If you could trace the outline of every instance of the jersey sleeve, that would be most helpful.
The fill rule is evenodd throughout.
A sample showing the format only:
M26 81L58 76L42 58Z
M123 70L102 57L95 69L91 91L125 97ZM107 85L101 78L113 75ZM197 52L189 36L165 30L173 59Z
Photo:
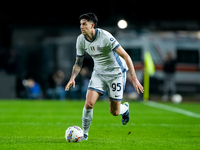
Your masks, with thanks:
M82 38L78 37L76 43L76 55L77 57L81 57L84 56L85 52L83 45L83 43L81 43L81 39Z
M106 40L108 41L106 41L109 45L110 46L112 51L115 51L120 45L118 41L108 32L106 32Z

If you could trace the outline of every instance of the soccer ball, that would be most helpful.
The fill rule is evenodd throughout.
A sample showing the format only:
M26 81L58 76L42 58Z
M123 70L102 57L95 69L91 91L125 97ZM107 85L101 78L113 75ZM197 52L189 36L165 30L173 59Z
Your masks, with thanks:
M176 103L178 103L176 104L181 103L182 99L182 96L180 94L176 94L172 96L172 102Z
M68 142L81 142L81 137L83 136L83 132L81 128L78 126L70 126L65 132L65 137Z

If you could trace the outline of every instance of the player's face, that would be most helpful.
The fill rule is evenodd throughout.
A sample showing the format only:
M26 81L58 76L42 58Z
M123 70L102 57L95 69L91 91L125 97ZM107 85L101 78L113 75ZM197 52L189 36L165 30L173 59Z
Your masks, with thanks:
M86 20L87 19L81 19L80 24L80 28L83 35L85 35L89 34L94 27L94 25L92 24L95 24L91 22Z

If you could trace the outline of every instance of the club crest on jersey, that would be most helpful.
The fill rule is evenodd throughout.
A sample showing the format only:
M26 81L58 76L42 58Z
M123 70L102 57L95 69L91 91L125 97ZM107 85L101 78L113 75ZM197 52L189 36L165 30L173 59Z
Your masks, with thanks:
M97 46L97 50L101 52L102 50L102 46L101 48L98 44Z
M91 51L95 51L95 50L94 46L90 46Z

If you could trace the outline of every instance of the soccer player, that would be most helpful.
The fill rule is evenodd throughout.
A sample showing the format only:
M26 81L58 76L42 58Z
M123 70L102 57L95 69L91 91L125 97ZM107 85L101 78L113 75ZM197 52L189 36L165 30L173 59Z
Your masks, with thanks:
M85 51L93 58L94 64L94 69L92 74L91 79L88 85L85 104L83 109L82 118L83 137L82 140L88 140L88 135L89 129L93 116L93 108L99 96L104 94L108 88L108 92L110 99L110 112L113 116L122 115L121 120L123 125L127 124L130 118L129 113L129 103L125 102L124 104L121 104L122 99L125 85L126 77L126 72L128 68L131 75L132 84L139 95L140 91L143 93L143 87L137 79L136 75L132 61L130 57L126 52L120 45L116 39L108 32L104 30L97 28L97 24L98 20L94 13L88 13L80 16L80 28L82 34L78 36L76 43L76 54L77 52L76 60L72 72L71 77L65 88L67 92L71 86L75 87L75 78L79 73L81 69L83 63Z

